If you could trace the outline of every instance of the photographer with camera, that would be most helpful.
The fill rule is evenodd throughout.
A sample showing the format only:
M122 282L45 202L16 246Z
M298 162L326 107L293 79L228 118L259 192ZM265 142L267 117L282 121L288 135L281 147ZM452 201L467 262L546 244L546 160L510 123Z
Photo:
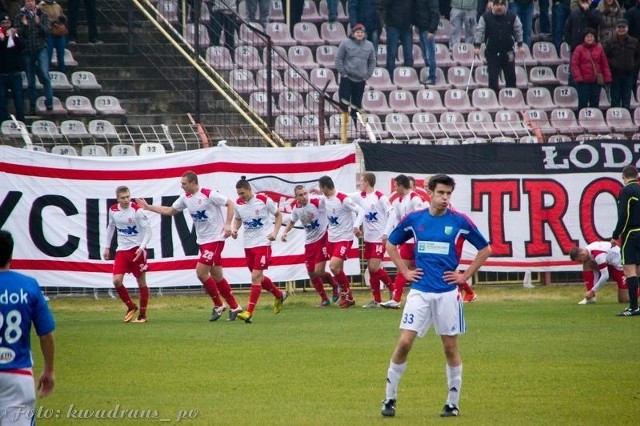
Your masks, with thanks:
M9 120L8 107L8 96L10 91L14 101L16 117L19 121L24 121L24 105L22 93L22 80L21 76L22 64L22 59L21 54L22 48L21 41L17 35L15 28L11 28L11 21L8 15L0 16L0 121Z
M28 96L30 107L29 113L34 115L36 110L36 75L43 86L45 99L45 106L47 111L53 110L53 94L49 74L49 58L47 52L46 44L50 29L50 23L47 14L36 6L36 0L25 0L25 6L21 8L14 21L14 25L18 30L18 34L23 43L24 47L22 55L28 84Z
M37 6L44 12L45 12L51 24L49 34L47 40L47 49L49 60L49 66L51 69L51 64L54 48L57 56L57 67L59 72L66 73L66 67L64 59L64 55L66 42L66 36L68 33L67 18L63 13L62 7L54 0L44 0Z

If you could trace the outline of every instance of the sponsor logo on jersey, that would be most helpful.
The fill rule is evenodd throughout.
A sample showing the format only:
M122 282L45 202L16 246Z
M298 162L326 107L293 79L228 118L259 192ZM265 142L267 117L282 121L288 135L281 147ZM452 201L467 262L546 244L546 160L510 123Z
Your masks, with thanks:
M28 293L21 289L17 292L9 292L7 288L2 292L0 292L0 303L5 305L10 304L14 305L17 304L29 304L28 297Z
M0 348L0 364L7 364L12 362L15 358L15 353L12 349L8 348Z

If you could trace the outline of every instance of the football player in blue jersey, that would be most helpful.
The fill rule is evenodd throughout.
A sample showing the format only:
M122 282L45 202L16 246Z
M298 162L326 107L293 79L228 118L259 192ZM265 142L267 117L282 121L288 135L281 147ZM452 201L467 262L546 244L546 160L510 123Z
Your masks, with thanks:
M53 317L42 292L36 280L11 270L10 265L12 258L14 243L12 236L9 232L0 229L0 424L23 425L31 425L34 417L36 395L32 369L33 365L30 336L32 322L39 337L43 358L43 370L38 380L39 397L44 397L52 391L54 386L54 340L53 333L55 326Z
M406 368L408 356L416 336L423 337L432 325L442 341L446 358L446 373L449 391L441 417L457 416L462 378L462 362L457 343L457 335L465 332L463 304L456 286L467 281L481 266L491 254L490 244L467 215L449 208L452 193L456 182L449 176L437 173L428 180L428 192L431 200L429 208L408 213L390 234L387 243L387 252L399 271L412 285L406 301L400 325L401 333L391 358L387 374L386 395L381 411L383 416L395 416L398 384ZM465 271L457 270L461 251L457 246L468 240L478 251L475 258ZM414 253L416 268L412 270L402 261L397 246L411 238L415 239Z

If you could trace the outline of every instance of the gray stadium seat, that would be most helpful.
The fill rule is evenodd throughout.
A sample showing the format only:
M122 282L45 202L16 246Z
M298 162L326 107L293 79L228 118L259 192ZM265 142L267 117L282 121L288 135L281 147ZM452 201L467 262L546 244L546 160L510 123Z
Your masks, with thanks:
M74 146L68 145L56 145L52 147L51 152L53 154L69 156L78 156L78 153Z
M81 156L90 156L95 157L108 156L108 154L105 148L101 145L84 145L81 149Z

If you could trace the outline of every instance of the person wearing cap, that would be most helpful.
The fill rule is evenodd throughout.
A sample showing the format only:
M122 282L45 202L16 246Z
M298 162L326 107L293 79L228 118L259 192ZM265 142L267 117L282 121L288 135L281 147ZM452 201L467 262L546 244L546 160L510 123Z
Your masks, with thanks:
M602 86L611 82L611 74L605 52L601 44L597 42L597 31L590 28L585 31L583 39L583 43L576 47L571 56L570 63L571 74L573 77L578 95L578 110L588 107L595 108L599 108L600 92ZM598 75L602 76L600 82Z
M53 108L53 93L49 73L49 60L46 43L48 35L50 31L50 23L47 14L36 6L36 0L25 0L25 6L21 8L14 20L14 26L17 28L19 37L22 40L24 48L22 53L24 65L24 69L27 77L28 89L28 96L30 107L30 114L35 114L37 97L36 90L36 75L43 86L45 99L45 109L50 112Z
M23 98L22 93L22 80L21 76L22 64L22 55L21 57L22 46L21 41L17 35L15 28L11 28L11 18L7 15L3 15L0 21L0 122L9 119L8 108L8 93L10 90L14 102L16 118L21 121L25 119Z
M376 54L372 43L366 39L366 33L364 25L358 23L352 27L352 32L350 37L345 40L340 44L336 55L335 66L340 77L339 88L339 98L341 103L344 104L344 112L349 111L349 105L352 106L350 113L355 125L357 122L357 111L362 108L362 100L366 82L372 75L376 65Z
M438 24L440 19L440 13L438 4L438 0L415 0L414 4L413 23L418 30L421 49L425 62L428 68L427 84L432 85L436 84L436 71L437 67L436 58L436 49L435 34L438 28Z
M504 73L505 84L507 88L516 88L515 59L514 45L518 45L519 52L523 52L523 35L522 24L517 16L507 9L506 0L496 0L491 4L491 9L483 14L478 21L474 43L476 56L479 56L481 44L485 42L485 55L487 63L488 85L497 95L499 91L499 79L500 71Z
M386 25L387 46L386 69L393 80L398 50L398 46L401 44L403 48L403 65L406 67L413 67L414 62L413 55L413 39L412 22L414 10L414 0L384 0Z
M631 110L630 103L633 86L638 67L640 66L640 42L635 38L628 35L628 21L625 19L619 19L616 23L615 33L614 37L607 41L604 45L606 55L612 75L612 79L610 87L611 107L622 107Z

